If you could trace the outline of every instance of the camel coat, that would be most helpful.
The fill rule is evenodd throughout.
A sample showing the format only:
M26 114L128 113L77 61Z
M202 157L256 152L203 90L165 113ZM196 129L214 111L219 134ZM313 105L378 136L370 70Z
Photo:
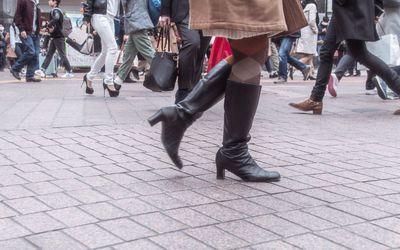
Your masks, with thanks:
M203 30L207 34L224 36L230 38L241 38L264 34L274 35L279 33L286 32L292 33L299 30L307 25L299 0L190 0L190 28Z

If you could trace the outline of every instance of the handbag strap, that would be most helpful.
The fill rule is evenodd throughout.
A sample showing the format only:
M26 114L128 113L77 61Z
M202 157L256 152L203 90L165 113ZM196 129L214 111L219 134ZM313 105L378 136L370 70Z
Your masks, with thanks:
M170 27L163 27L165 28L160 28L159 33L159 35L157 43L157 51L166 52L170 52L171 50L170 31Z

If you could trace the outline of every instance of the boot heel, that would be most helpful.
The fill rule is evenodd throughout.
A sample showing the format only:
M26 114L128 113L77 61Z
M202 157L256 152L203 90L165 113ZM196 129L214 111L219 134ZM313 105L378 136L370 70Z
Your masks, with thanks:
M163 114L161 110L158 111L153 115L149 118L148 117L148 121L151 127L152 126L153 126L162 121L163 117Z
M217 179L219 179L221 180L225 179L225 169L222 167L218 167L217 165L217 174L216 172L217 177L216 175Z
M313 112L314 115L321 115L322 113L322 108L318 109L314 109Z

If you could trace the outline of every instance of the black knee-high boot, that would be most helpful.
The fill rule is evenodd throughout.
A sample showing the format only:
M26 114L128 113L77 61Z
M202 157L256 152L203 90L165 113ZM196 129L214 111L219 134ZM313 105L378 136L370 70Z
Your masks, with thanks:
M148 119L151 126L153 126L159 122L162 122L161 141L168 155L176 166L181 169L183 166L182 162L178 154L180 143L187 128L207 110L218 102L223 98L227 80L230 74L232 66L227 61L223 60L214 67L204 78L200 80L186 98L182 101L175 105L162 108L158 112Z
M225 105L223 147L221 147L216 156L217 179L224 179L226 169L241 178L242 180L250 182L268 182L277 181L281 178L279 172L267 171L258 166L249 153L247 144L250 140L249 132L252 126L254 117L257 109L261 90L261 85L246 84L230 81L228 81L225 93Z

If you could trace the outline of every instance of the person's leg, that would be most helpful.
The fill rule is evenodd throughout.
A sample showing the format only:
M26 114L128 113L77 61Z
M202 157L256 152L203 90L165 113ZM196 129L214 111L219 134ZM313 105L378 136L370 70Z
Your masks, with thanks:
M122 63L117 72L115 82L118 85L122 85L123 81L127 78L132 67L134 60L137 55L138 50L137 49L134 42L134 35L130 34L124 46L123 62Z
M105 63L105 73L104 82L110 89L115 90L114 87L114 66L118 56L118 46L116 42L114 34L115 34L114 18L107 17L108 25L108 29L106 29L107 34L103 32L105 31L98 32L102 40L104 40L105 44L107 48L107 53Z
M34 42L31 36L29 36L25 39L21 39L22 43L22 48L23 50L22 55L21 55L13 66L11 70L15 72L20 72L22 68L26 66L28 62L34 58L36 52Z
M286 81L288 76L287 69L288 60L289 54L292 48L292 43L293 45L291 38L283 38L281 41L278 54L279 54L279 68L278 72L279 78Z
M55 40L53 38L50 42L48 49L47 54L41 66L41 69L43 69L43 72L47 69L53 58L54 54L56 50Z
M275 43L273 42L271 42L271 54L270 58L272 63L272 71L277 72L279 69L279 55L277 47Z
M134 40L133 38L136 47L139 52L139 53L143 59L147 61L148 64L151 64L154 57L155 51L153 47L150 39L147 33L147 31L142 31L134 34Z
M203 66L205 55L206 57L207 50L210 44L211 38L212 37L204 37L202 31L200 31L200 48L198 52L196 66L197 71L193 82L192 83L191 89L193 89L194 85L200 80L203 72L204 64Z
M40 81L38 80L40 79L36 80L34 78L35 71L39 69L39 63L40 43L40 37L36 35L31 35L33 46L34 51L34 55L31 59L27 64L27 71L26 78L29 82L30 80L35 81Z
M346 40L348 48L355 59L368 68L373 70L375 74L376 74L386 82L389 88L393 90L397 95L400 95L400 79L399 75L380 59L371 53L367 50L366 45L364 41L354 40Z
M342 57L337 66L334 73L340 82L341 78L342 79L345 74L347 70L355 61L351 54L349 53L348 53Z
M65 68L67 72L71 73L72 71L72 69L68 59L65 52L65 38L56 38L55 40L54 38L54 43L59 55L61 59L61 63Z
M302 102L298 103L290 103L289 105L297 109L304 111L313 111L314 114L321 114L323 106L322 102L326 89L331 74L334 58L334 54L339 45L336 40L336 34L334 26L332 22L328 28L324 43L321 48L320 53L320 66L318 71L317 76L316 82L313 88L310 98Z

